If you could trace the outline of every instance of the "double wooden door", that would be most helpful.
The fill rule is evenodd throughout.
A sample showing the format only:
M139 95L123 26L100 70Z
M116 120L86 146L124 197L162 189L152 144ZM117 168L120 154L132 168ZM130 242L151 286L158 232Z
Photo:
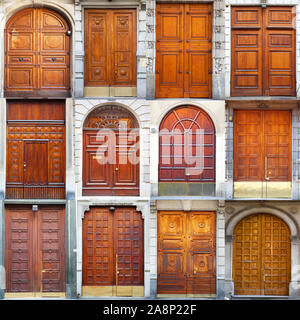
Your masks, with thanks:
M264 9L260 7L232 7L232 49L231 96L295 96L296 92L295 35L295 25L294 27L295 13L293 7L279 7L271 6Z
M21 96L28 96L32 97L41 96L47 97L51 96L60 97L65 97L69 95L70 57L70 29L66 20L59 14L53 10L44 8L28 8L18 12L10 18L6 26L5 48L5 95L14 97Z
M233 236L233 269L234 291L234 295L289 295L290 269L290 251L291 251L289 227L279 218L275 216L266 214L256 214L247 217L242 220L236 225Z
M235 181L291 181L291 111L274 110L270 111L260 110L236 110L234 113L234 177Z
M85 9L85 85L90 87L109 86L136 86L136 10L131 9Z
M162 98L184 97L207 98L211 98L212 64L212 4L162 4L158 3L156 7L157 26L156 31L156 36L157 40L156 47L156 98Z
M215 212L183 212L177 211L170 212L161 210L158 214L158 284L157 290L158 294L216 294L216 289L216 217Z
M6 241L5 261L6 275L6 293L39 293L50 296L65 292L65 226L64 207L56 205L47 206L45 205L38 205L37 211L32 211L32 206L20 205L7 205L5 211L5 233Z
M143 222L141 214L132 207L115 207L114 212L107 207L93 207L86 213L83 223L83 286L101 286L108 287L112 290L112 286L121 287L144 286L144 262L143 258L144 252L144 239ZM118 296L118 289L114 292ZM124 292L120 287L119 291Z

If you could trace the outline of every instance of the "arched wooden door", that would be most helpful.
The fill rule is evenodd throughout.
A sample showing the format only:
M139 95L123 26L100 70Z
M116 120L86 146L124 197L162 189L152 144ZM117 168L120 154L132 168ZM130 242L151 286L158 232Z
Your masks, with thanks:
M236 225L233 236L233 269L234 295L289 295L290 270L291 266L291 255L290 232L289 228L283 220L275 216L267 214L254 214L243 219Z
M69 97L70 44L70 28L66 20L59 14L53 10L45 8L28 8L18 12L9 19L6 25L5 36L5 96L10 97L28 96L33 97L39 96L46 97Z
M173 109L165 116L160 125L160 143L159 170L159 182L215 182L215 130L213 122L207 114L200 108L193 106L181 106Z
M98 108L91 112L85 121L83 132L83 195L111 195L120 196L139 195L139 132L138 123L136 119L129 111L122 107L115 105L107 105Z

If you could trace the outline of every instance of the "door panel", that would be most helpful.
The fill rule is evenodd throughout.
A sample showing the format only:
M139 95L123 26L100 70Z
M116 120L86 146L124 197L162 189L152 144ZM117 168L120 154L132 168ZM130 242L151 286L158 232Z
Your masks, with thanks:
M234 117L235 138L234 139L234 177L235 181L291 181L291 112L282 110L270 111L236 110Z
M31 206L23 206L11 205L6 207L6 254L5 259L7 280L7 292L65 292L65 245L64 208L61 206L47 206L39 205L39 211L33 212Z
M232 7L232 61L231 96L254 96L263 95L270 96L274 95L295 96L295 30L293 26L294 13L293 12L293 7L272 7L264 9L257 7Z
M8 22L6 28L6 46L5 91L6 96L50 96L68 96L69 91L70 45L70 38L67 34L69 27L66 21L56 12L52 10L44 8L29 8L17 12Z
M157 50L156 59L156 97L160 98L191 97L203 97L207 98L211 97L211 75L212 71L211 58L211 45L212 41L211 36L212 32L211 27L212 23L211 18L212 9L211 5L197 4L199 5L179 4L157 4L157 25L156 32L157 42L156 46Z
M215 266L216 234L216 226L215 213L211 212L164 212L160 211L158 217L158 294L214 294L216 291L216 270Z
M233 242L233 274L235 293L237 295L289 295L290 268L290 232L288 227L281 219L271 215L263 214L255 214L247 217L240 221L235 228Z
M143 257L144 249L143 240L144 234L141 214L131 207L117 207L114 211L110 211L108 207L93 207L85 215L83 222L83 286L143 286L144 280L144 266Z
M87 9L85 12L85 50L86 54L85 65L85 86L134 86L136 83L136 10L115 10Z

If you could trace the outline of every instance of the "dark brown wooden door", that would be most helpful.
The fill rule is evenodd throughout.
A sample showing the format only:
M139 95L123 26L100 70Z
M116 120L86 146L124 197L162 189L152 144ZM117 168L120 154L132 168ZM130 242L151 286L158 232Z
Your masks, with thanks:
M291 112L278 110L271 111L255 110L236 110L234 114L234 177L235 181L291 181Z
M18 12L10 18L6 25L5 58L5 95L14 97L19 96L46 96L64 97L69 95L70 59L70 36L66 33L70 29L65 19L59 14L51 9L41 8L28 8Z
M292 7L275 7L271 6L264 9L257 7L232 7L232 63L231 96L257 96L261 95L272 96L295 96L296 92L295 63L295 32L294 23L295 15Z
M64 206L53 206L39 205L39 211L33 212L31 206L8 205L5 211L6 248L5 255L6 281L6 292L65 292L65 247Z
M116 207L115 211L111 211L106 207L92 207L89 212L85 213L85 217L83 220L83 285L88 286L144 286L144 264L143 260L144 246L144 242L143 221L140 213L131 207Z
M139 131L137 122L131 113L121 107L115 106L107 106L97 109L89 115L84 124L83 137L83 195L113 195L122 196L133 195L139 195Z
M156 33L157 41L156 46L157 50L156 59L156 97L160 98L187 97L211 98L211 88L212 60L211 52L212 48L212 5L208 4L157 4L156 9L157 24Z
M108 9L85 9L85 86L134 86L136 83L136 10Z
M290 269L291 268L290 255L291 248L290 241L290 232L288 226L278 217L266 214L256 214L247 217L242 220L236 225L233 236L233 268L234 294L239 295L289 295Z
M216 221L214 212L166 212L162 211L158 213L158 285L157 292L160 294L216 294L216 271L215 262L216 240Z
M64 101L55 100L51 101L15 101L13 100L9 102L8 109L7 134L6 198L13 198L17 199L28 198L56 198L61 199L65 197L65 190L64 186L65 174L65 148Z
M159 167L159 182L211 182L215 181L215 131L213 123L209 116L202 109L192 106L182 106L174 108L165 116L160 125L160 144Z

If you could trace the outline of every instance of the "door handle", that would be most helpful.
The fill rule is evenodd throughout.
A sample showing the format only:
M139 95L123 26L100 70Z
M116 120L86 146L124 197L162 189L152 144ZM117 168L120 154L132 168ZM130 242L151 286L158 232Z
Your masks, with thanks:
M26 163L24 161L23 167L25 168L26 167Z
M114 169L117 171L120 169L118 167Z

